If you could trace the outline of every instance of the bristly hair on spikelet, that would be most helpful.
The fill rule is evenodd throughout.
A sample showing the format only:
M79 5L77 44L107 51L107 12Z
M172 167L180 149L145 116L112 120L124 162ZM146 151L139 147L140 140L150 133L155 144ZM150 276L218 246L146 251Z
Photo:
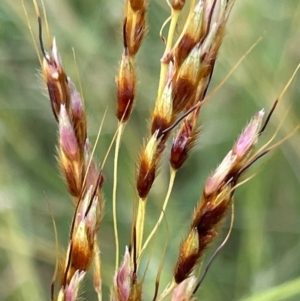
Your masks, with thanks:
M226 30L226 25L235 2L234 0L179 0L167 1L170 11L170 16L162 27L161 34L165 49L160 60L160 72L156 97L151 113L148 132L136 163L136 177L134 181L134 193L137 197L134 208L129 246L121 246L125 251L120 265L120 260L117 207L118 197L118 172L119 152L125 127L130 120L135 105L139 79L136 69L136 58L142 46L148 29L147 20L149 0L125 0L123 11L122 34L123 47L115 80L116 86L116 133L111 144L115 146L113 172L112 209L115 245L115 266L110 292L110 301L135 301L144 300L143 291L145 286L147 270L152 265L151 258L145 263L145 253L151 240L155 236L164 217L174 185L177 172L181 170L201 136L199 117L204 105L211 99L212 95L207 95ZM42 28L43 21L36 0L32 0L38 20L40 49L42 54L41 65L44 82L48 92L51 110L58 127L57 152L57 160L61 173L74 204L74 210L67 248L59 272L61 281L56 281L56 272L51 289L51 299L59 301L74 301L79 299L80 288L90 267L94 265L94 287L99 301L106 298L102 296L101 261L100 257L101 243L98 238L98 232L104 212L104 199L102 191L105 184L104 170L106 157L101 167L94 158L94 150L88 137L88 120L82 93L78 91L62 63L56 39L51 37L51 41L48 51L44 46ZM197 299L195 294L202 280L199 276L205 252L218 235L223 220L234 204L233 198L236 188L243 183L241 179L254 163L284 141L269 146L272 140L257 150L257 146L275 108L298 70L299 66L265 119L264 109L256 113L242 132L235 143L216 169L207 178L190 221L186 223L187 233L180 245L173 271L169 271L169 285L162 290L160 288L160 276L162 264L158 267L157 277L153 294L153 300L192 301ZM167 157L169 161L170 173L168 189L162 204L161 212L151 232L145 237L145 225L148 217L147 208L154 183L162 162ZM163 28L168 25L167 37L162 36ZM48 19L42 2L44 22ZM180 21L184 25L179 29Z

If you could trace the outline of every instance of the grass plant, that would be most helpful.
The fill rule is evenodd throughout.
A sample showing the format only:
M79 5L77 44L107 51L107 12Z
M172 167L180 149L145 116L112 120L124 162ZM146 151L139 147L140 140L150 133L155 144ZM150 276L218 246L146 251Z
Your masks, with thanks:
M3 27L3 67L0 74L1 96L2 152L0 244L2 255L0 261L1 300L128 300L298 300L300 295L298 258L299 248L299 119L297 67L299 63L300 7L297 1L278 1L276 7L271 0L260 3L221 0L187 1L148 1L142 0L85 2L75 1L5 1L0 4ZM214 259L215 252L221 245L222 249Z

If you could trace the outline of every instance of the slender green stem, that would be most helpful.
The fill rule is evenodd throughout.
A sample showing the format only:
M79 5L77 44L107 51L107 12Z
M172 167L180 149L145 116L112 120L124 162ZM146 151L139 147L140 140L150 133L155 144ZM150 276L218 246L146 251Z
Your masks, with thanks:
M145 221L146 205L147 199L142 199L140 198L138 202L138 209L136 223L136 257L139 258L141 253L142 243L143 239L144 225Z

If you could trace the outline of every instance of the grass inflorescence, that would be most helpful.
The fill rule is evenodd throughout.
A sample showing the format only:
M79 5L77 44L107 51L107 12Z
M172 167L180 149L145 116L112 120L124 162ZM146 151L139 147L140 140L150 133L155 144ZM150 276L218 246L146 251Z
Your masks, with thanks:
M261 171L253 168L264 157L295 138L299 127L297 122L288 129L287 124L290 115L284 102L288 88L297 74L297 63L288 76L281 76L281 87L260 104L258 109L244 113L244 129L222 102L222 90L226 91L229 75L220 85L214 80L219 61L226 59L226 52L222 56L222 46L230 35L231 17L237 3L231 0L167 1L163 10L165 18L155 36L161 41L159 57L155 51L143 55L143 47L150 47L146 37L156 28L151 26L151 2L144 0L128 0L114 7L111 12L118 10L118 48L120 55L108 73L102 72L102 78L116 73L111 88L115 91L114 96L102 94L101 78L92 79L94 58L87 58L84 74L76 64L81 56L76 49L66 54L60 47L60 38L53 38L52 17L60 13L48 3L34 1L30 3L21 0L23 15L35 44L44 84L51 105L43 107L43 116L54 116L50 126L57 124L57 136L53 135L50 157L56 157L58 168L53 168L52 175L59 177L59 172L66 185L63 203L68 192L72 201L68 209L69 219L52 217L60 234L60 222L70 226L68 237L63 244L59 238L54 243L64 246L65 251L56 250L56 266L49 295L52 300L76 300L84 296L84 286L92 282L95 294L88 294L88 299L120 301L131 300L201 300L206 298L203 280L213 261L224 247L234 230L234 218L240 221L243 215L236 208L236 191L253 178L257 179ZM150 88L156 87L148 117L137 108L143 106L142 87L147 78L141 75L146 64L159 66L159 72L151 76ZM90 106L85 87L87 76L99 87L99 98L116 116L105 117L104 109L99 114L89 115ZM236 139L226 146L214 164L203 164L200 169L201 176L197 176L200 164L190 165L191 157L199 157L202 162L213 153L224 136L229 136L229 130L235 129ZM198 146L207 142L206 123L210 119L217 129L209 136L211 153L201 152ZM267 191L275 193L259 184L246 197L264 200ZM213 107L223 107L222 117L228 115L228 128L219 127ZM238 69L243 60L247 60L254 46L240 53L241 58L233 69ZM104 118L98 133L100 138L95 139L94 125ZM181 220L173 206L189 213ZM257 232L251 239L252 244L258 239L263 242L263 234ZM70 64L78 68L80 76L68 70ZM122 171L125 165L131 166L131 173ZM276 126L272 127L272 118L280 118ZM132 145L138 134L140 147ZM258 248L245 240L246 248ZM107 131L113 132L111 138L106 140ZM105 219L111 221L111 227L105 226ZM140 129L130 130L136 126L144 128L142 135ZM120 226L126 218L127 227ZM46 200L52 209L51 200ZM107 253L113 253L114 260ZM154 6L159 9L161 2Z

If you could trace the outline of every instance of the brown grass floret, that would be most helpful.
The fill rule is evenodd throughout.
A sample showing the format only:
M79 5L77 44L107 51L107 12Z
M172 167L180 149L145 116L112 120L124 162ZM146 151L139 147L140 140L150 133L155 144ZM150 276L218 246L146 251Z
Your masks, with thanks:
M126 39L128 47L130 57L134 57L138 51L142 43L142 41L146 34L146 13L148 2L148 0L126 0L125 9L125 29Z
M200 106L198 108L184 119L175 136L173 140L170 155L170 159L169 159L171 166L174 170L177 170L182 167L182 166L187 159L191 150L195 145L200 132L199 126L197 126L197 118L200 110Z
M135 94L136 84L136 77L133 64L131 59L128 53L128 48L125 48L122 58L118 75L116 79L117 85L117 117L120 122L125 123L129 118L132 111Z
M148 195L154 181L156 173L157 165L160 157L161 151L160 146L159 148L160 143L160 139L158 137L159 131L156 131L149 140L140 157L138 168L137 179L137 190L140 198L145 200Z
M50 99L51 107L54 115L57 121L59 115L61 104L65 104L67 111L69 110L70 102L70 93L68 83L68 79L66 74L62 66L55 39L53 39L53 44L52 49L50 54L45 54L43 60L42 69L45 82L47 86Z

